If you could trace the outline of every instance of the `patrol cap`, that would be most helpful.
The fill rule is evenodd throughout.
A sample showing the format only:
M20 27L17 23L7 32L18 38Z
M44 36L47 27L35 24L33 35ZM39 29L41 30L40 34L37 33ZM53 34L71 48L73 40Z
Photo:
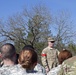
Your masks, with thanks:
M49 37L48 40L48 42L52 41L55 42L55 40L51 37Z

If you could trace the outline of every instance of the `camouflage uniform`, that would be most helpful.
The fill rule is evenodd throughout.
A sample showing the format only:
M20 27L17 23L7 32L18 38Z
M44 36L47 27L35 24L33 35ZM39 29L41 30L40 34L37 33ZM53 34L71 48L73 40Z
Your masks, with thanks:
M46 74L45 68L41 65L38 63L37 64L34 69L35 70L39 72L39 73L43 73Z
M73 57L66 60L62 63L62 68L61 72L64 74L61 75L76 75L76 56L73 56Z
M56 49L48 47L46 47L42 52L41 56L41 60L43 65L46 69L47 66L49 69L53 69L52 68L57 66L59 64L58 59L58 57L59 51Z
M26 70L21 67L20 65L16 65L10 66L3 65L0 69L0 75L21 75L26 74Z
M61 69L61 65L58 65L58 66L51 69L47 74L48 75L59 75Z
M0 75L45 75L45 74L37 72L36 72L33 70L29 70L29 72L26 72L26 69L22 68L21 65L17 64L19 65L8 66L4 65L0 68Z

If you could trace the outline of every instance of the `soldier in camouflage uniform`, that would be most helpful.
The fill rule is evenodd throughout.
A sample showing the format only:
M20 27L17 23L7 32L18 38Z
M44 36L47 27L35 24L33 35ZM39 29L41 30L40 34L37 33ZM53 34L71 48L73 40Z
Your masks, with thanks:
M49 72L49 70L55 67L59 64L58 60L58 56L59 52L57 49L53 48L53 47L55 40L52 38L48 38L48 47L46 47L46 48L42 50L41 59L42 63L46 70L46 72Z
M0 66L0 75L24 75L22 74L26 71L22 71L24 70L20 67L22 66L16 65L15 66L16 56L16 52L15 48L12 44L8 43L7 43L3 45L0 50L1 50L1 56L3 64L1 68Z
M40 73L42 73L46 74L45 68L40 64L38 62L34 68L34 70ZM35 48L31 45L25 45L23 48L23 50L29 50L27 49L32 50L30 49L34 50ZM35 57L36 59L36 56ZM37 62L37 61L36 60L36 62Z
M74 56L64 61L62 65L62 70L60 71L60 73L62 72L62 74L61 75L76 75L76 56ZM59 74L60 75L60 74Z

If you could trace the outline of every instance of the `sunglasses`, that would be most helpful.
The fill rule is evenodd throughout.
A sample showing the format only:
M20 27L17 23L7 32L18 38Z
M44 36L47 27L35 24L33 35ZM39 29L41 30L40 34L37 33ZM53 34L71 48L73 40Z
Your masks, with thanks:
M54 43L56 41L51 41L49 42Z

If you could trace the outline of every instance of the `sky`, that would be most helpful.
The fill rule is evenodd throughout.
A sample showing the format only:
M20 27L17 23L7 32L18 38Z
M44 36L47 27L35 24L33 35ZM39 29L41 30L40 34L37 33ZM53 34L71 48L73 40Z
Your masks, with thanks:
M71 15L71 17L74 23L74 29L76 29L76 25L75 27L76 21L75 22L76 18L76 0L0 0L0 18L5 19L6 20L9 16L13 16L12 15L17 13L18 12L22 12L23 8L27 7L29 9L32 7L36 6L34 5L44 4L46 7L47 5L47 7L52 13L56 14L60 11L65 10L69 11Z
M76 0L0 0L0 19L7 20L9 16L11 16L17 13L18 12L22 12L25 7L28 7L26 8L31 9L31 7L33 7L37 5L42 4L46 6L47 6L47 7L53 14L57 14L61 11L68 11L70 14L74 24L73 26L73 30L75 30L76 32ZM76 42L76 39L75 40Z
M21 12L22 11L24 7L28 7L29 10L31 6L32 7L36 5L42 4L46 5L49 9L50 10L54 13L56 14L58 11L64 10L68 10L71 14L74 20L76 19L76 14L75 16L76 12L76 0L0 0L0 18L7 18L7 17L12 15L18 12Z

